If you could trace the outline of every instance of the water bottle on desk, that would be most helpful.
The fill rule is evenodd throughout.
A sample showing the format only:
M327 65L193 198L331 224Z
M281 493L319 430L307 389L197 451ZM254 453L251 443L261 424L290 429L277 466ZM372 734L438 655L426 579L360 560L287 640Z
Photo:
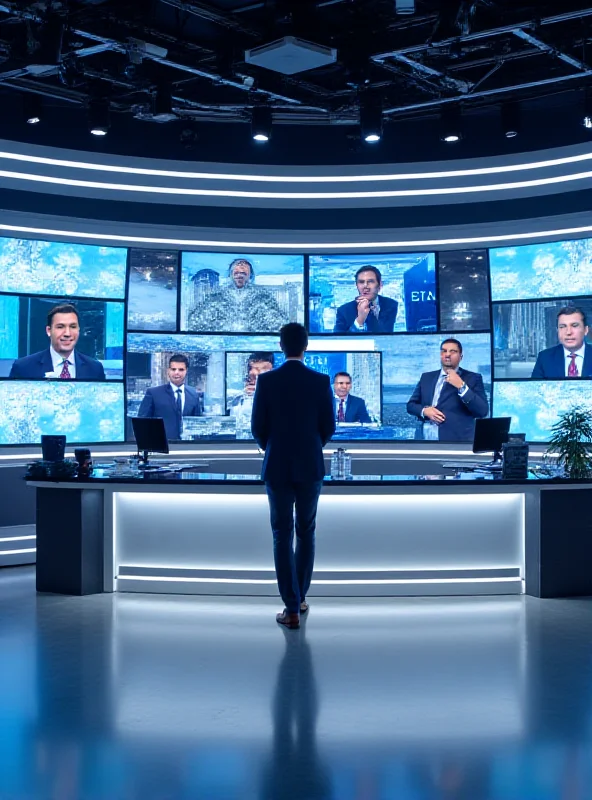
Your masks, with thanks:
M352 462L351 455L344 449L342 454L343 460L343 479L350 479L352 476Z
M331 460L331 478L335 480L343 478L343 465L344 467L343 456L344 452L343 448L338 448L333 454Z

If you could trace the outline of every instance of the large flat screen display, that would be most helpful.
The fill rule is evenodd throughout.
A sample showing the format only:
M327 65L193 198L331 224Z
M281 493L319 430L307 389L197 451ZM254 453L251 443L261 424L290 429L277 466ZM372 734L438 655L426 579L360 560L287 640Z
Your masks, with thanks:
M389 254L268 254L188 252L117 248L5 238L0 239L0 445L37 444L44 433L65 434L69 444L133 442L131 420L135 417L162 417L171 442L249 440L252 402L260 374L283 366L278 331L288 320L306 324L310 337L305 365L331 376L336 424L335 441L398 441L471 442L476 418L511 415L513 431L536 443L548 440L559 412L592 400L592 295L591 240L580 240L501 248Z

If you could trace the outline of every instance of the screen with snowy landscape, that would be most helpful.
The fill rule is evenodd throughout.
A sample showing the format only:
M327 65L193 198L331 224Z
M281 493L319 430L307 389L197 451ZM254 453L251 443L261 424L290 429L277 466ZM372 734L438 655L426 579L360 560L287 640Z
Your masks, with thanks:
M0 238L0 445L36 444L43 434L65 434L69 444L133 442L132 417L161 415L171 442L250 440L250 412L259 374L284 364L278 337L281 325L294 320L307 325L311 337L304 364L330 376L333 387L338 440L400 441L423 438L471 442L472 418L460 438L446 438L436 425L426 431L421 407L440 403L441 345L452 337L463 347L459 375L480 375L489 415L512 417L512 432L525 433L528 441L546 441L559 414L575 404L592 402L592 346L587 325L592 317L592 239L477 250L383 254L264 254L185 252ZM55 332L47 321L53 307L66 304L78 326L75 332ZM409 402L421 381L428 387L419 404Z

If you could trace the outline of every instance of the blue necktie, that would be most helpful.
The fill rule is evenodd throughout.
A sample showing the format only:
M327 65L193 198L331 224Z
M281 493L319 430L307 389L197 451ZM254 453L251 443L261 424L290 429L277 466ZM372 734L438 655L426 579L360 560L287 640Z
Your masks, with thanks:
M178 419L178 425L179 437L181 436L182 430L182 398L181 400L182 392L179 388L176 391L176 408Z

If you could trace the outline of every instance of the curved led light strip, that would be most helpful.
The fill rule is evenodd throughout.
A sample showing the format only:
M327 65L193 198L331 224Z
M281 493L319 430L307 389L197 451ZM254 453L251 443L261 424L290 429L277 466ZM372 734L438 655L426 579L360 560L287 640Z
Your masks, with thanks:
M507 183L461 187L374 191L342 192L276 192L200 189L173 187L163 187L81 180L0 170L0 178L4 178L48 184L115 191L182 196L219 197L254 199L324 200L333 199L371 199L422 196L457 195L528 188L578 181L592 178L592 171L532 180Z
M78 169L128 174L146 175L194 180L223 180L278 183L342 183L436 179L482 175L540 169L588 161L592 159L592 153L588 153L521 164L435 172L328 176L285 176L225 173L187 172L102 164L20 154L0 151L0 158L4 159Z
M560 236L575 236L592 232L592 225L544 231L473 237L464 237L400 241L358 242L296 242L260 242L184 239L100 233L81 232L5 224L0 224L0 230L17 233L62 237L70 239L84 239L96 241L115 241L128 243L149 244L198 248L215 248L265 250L291 250L308 251L361 250L365 251L389 248L433 248L454 245L482 245L493 242L513 242L532 239L545 239Z

